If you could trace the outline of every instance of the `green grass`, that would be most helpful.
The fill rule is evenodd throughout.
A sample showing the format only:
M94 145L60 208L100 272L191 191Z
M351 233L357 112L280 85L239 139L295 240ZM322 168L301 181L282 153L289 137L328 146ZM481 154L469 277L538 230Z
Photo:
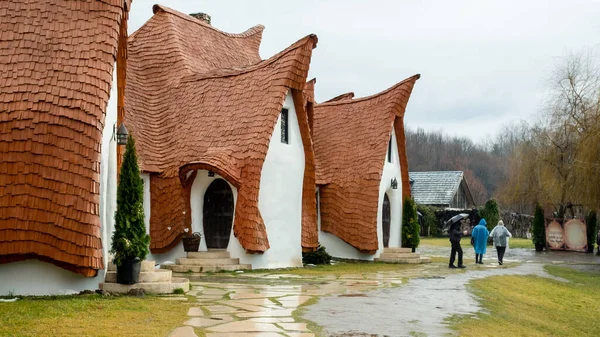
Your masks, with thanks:
M172 330L181 325L186 316L189 306L188 302L166 301L149 295L144 298L126 297L113 297L105 298L99 295L86 295L84 296L70 296L39 298L22 298L12 303L0 303L0 336L81 336L104 337L146 336L165 336Z
M569 284L550 279L533 276L496 276L473 281L469 284L470 290L479 298L484 310L474 316L455 316L449 320L453 328L462 336L597 336L599 332L598 314L600 310L600 273L588 273L555 266L547 266L546 270L553 275L568 279Z
M420 240L420 245L432 246L441 247L445 247L449 248L451 247L448 237L439 238L435 238L423 237ZM534 249L535 247L530 239L516 238L511 238L509 241L509 248L515 248ZM461 240L461 244L464 246L466 243L468 246L470 238L467 237Z

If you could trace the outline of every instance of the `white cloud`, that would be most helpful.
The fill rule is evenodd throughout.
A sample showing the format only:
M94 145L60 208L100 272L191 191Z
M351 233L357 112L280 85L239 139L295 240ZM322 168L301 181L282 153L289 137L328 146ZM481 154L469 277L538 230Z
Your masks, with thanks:
M162 0L161 4L186 13L205 12L212 15L212 25L226 32L241 32L259 23L266 26L260 55L266 59L309 33L319 35L319 42L313 56L310 77L317 77L316 99L322 101L344 92L354 91L358 97L376 93L416 73L423 74L414 89L405 119L410 125L445 130L449 133L467 136L476 140L484 136L482 126L492 134L506 121L526 118L539 110L549 73L568 51L575 51L600 43L600 0L542 1L475 1L436 1L432 0L410 1L377 1L313 0L298 2L261 0L179 1ZM134 0L130 17L130 34L152 16L152 0Z

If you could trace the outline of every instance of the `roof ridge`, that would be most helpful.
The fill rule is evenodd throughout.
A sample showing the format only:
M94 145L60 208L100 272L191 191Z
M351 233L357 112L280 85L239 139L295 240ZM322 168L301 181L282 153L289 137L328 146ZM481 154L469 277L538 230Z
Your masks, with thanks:
M289 47L267 59L246 67L239 67L215 69L207 72L193 74L186 76L181 79L180 83L184 83L214 78L237 76L263 68L273 63L290 52L304 46L309 42L313 43L313 49L315 48L318 41L316 34L310 34L289 46Z
M316 105L316 107L323 106L340 105L345 104L349 104L369 100L383 95L410 81L415 81L420 78L420 74L416 74L408 78L407 78L400 82L395 84L387 89L380 92L372 95L354 99L350 100L332 101L327 101Z
M211 25L204 22L191 16L168 7L159 4L155 4L153 7L153 13L156 14L161 11L167 13L172 14L182 19L199 25L213 30L222 34L229 37L240 38L248 37L258 33L261 33L265 28L261 23L252 27L241 33L228 33L220 30L216 28Z
M346 92L348 93L343 93L332 98L323 102L323 103L327 103L337 101L346 101L351 100L353 99L355 95L354 92Z

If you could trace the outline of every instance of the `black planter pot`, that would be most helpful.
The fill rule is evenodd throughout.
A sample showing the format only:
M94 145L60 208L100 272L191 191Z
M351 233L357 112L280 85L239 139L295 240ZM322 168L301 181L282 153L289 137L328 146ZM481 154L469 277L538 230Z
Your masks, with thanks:
M415 253L416 251L416 247L412 247L412 253Z
M543 244L536 243L535 245L535 249L538 253L539 252L543 251L545 245Z
M117 283L124 284L133 284L138 283L141 266L141 260L136 259L134 260L125 260L121 261L121 265L117 267Z

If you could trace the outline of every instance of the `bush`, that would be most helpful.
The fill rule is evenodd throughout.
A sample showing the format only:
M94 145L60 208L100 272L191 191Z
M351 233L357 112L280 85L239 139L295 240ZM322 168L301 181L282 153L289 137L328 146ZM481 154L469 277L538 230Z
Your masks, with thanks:
M541 206L537 203L535 210L533 222L532 227L532 240L535 245L546 245L545 223L544 212Z
M115 214L115 229L112 236L111 253L114 254L114 261L116 265L121 265L121 261L138 259L143 260L149 252L148 246L150 239L146 232L144 221L143 198L143 183L140 175L135 146L133 138L129 136L119 177L119 181L117 189L117 210Z
M435 237L440 236L441 232L440 228L435 212L436 209L434 207L423 205L417 205L417 211L421 213L423 217L423 226L426 230L429 236Z
M415 202L410 197L405 199L403 210L402 225L401 236L402 234L402 247L407 247L414 248L418 247L420 240L420 229L418 221L416 206Z
M588 245L587 252L592 253L593 253L595 241L596 241L597 229L597 215L596 211L592 210L592 212L591 210L586 218L587 234L587 241Z
M479 211L480 217L485 219L487 223L487 227L490 232L498 223L500 219L500 215L498 203L495 199L489 199L485 204Z
M303 263L306 264L315 264L313 265L330 264L332 257L326 251L325 247L319 245L316 251L310 252L303 252L302 255Z

